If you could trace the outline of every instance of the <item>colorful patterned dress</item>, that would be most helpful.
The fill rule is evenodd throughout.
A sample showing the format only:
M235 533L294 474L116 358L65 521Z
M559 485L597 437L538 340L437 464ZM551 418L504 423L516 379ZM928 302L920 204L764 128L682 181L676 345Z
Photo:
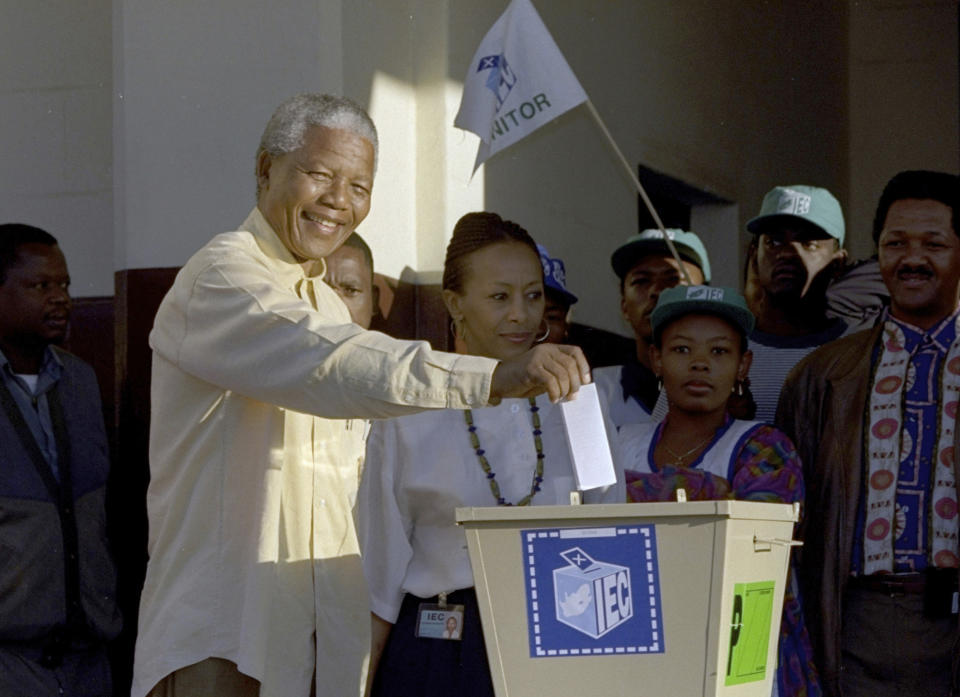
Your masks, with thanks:
M696 460L688 466L656 466L652 455L660 440L665 423L634 424L623 426L619 433L626 487L626 500L630 502L676 501L676 490L685 489L688 500L733 499L766 502L790 503L803 500L804 492L801 463L793 444L785 434L772 426L764 423L735 420L728 415L712 440ZM779 658L775 693L782 697L820 697L822 693L803 616L798 588L791 565L785 596L779 643Z

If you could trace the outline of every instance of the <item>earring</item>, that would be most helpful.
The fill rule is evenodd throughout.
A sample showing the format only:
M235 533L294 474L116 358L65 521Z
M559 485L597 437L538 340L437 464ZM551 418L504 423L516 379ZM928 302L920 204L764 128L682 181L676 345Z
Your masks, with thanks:
M657 378L657 391L660 392L662 391L663 387L662 377L658 375Z
M731 392L735 394L739 397L742 397L744 394L744 385L742 380L737 380L735 386L731 388Z
M550 326L545 320L541 320L545 326L545 330L542 336L537 337L534 343L541 343L545 341L549 337L550 333Z

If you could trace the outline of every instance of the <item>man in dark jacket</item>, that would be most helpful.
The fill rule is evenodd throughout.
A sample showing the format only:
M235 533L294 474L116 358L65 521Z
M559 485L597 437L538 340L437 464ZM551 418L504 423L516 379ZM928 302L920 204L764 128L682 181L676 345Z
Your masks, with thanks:
M0 225L0 462L0 642L0 694L8 696L108 697L111 693L111 679L105 644L121 629L115 598L115 570L106 544L104 500L108 466L108 452L97 383L91 366L55 346L65 339L70 316L69 277L66 262L55 238L40 229L20 224Z
M800 362L789 376L778 406L778 422L793 439L803 460L807 492L800 576L808 624L826 694L832 697L942 697L959 694L960 630L958 626L958 482L960 478L960 445L956 423L960 378L960 322L957 309L960 296L960 239L957 235L960 182L955 175L914 170L896 175L880 197L874 225L881 274L892 301L875 327L825 345Z

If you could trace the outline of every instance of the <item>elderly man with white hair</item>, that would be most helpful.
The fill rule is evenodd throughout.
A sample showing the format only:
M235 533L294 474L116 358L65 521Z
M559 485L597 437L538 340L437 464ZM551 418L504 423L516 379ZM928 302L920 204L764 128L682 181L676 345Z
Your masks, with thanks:
M369 643L369 613L350 507L357 486L360 419L396 416L427 408L467 408L546 391L555 401L572 393L589 378L589 367L577 348L540 345L517 359L505 361L435 352L424 342L399 341L357 326L335 291L322 282L326 257L341 245L369 211L377 154L377 132L367 113L347 99L303 93L282 104L268 122L256 157L257 205L238 230L216 236L187 262L160 307L150 339L153 357L148 513L150 558L141 603L132 697L194 695L296 697L357 694L362 690Z

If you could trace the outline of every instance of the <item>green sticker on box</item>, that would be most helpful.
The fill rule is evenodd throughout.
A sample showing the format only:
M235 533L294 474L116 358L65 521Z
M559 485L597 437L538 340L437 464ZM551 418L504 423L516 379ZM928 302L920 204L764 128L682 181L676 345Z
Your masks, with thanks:
M773 610L774 580L735 585L725 685L729 686L762 680L765 676Z

